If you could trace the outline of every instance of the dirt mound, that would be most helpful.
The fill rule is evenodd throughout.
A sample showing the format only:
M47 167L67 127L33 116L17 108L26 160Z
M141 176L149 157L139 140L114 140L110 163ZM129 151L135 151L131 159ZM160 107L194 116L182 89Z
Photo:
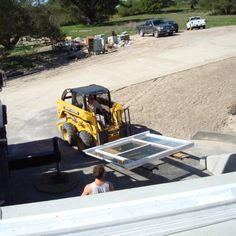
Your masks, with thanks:
M188 70L159 78L127 87L113 92L113 99L119 101L130 107L132 123L143 125L151 129L156 130L165 135L183 138L190 138L197 130L222 131L232 131L236 132L236 120L234 116L230 114L228 109L235 103L235 91L236 87L235 72L236 57Z

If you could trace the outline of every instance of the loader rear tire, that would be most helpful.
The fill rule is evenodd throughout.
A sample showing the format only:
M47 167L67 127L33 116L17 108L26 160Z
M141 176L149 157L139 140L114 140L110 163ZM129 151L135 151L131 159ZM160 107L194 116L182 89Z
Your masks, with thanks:
M74 126L71 124L67 122L65 122L62 127L61 130L63 139L69 143L70 145L75 146L77 142L76 132Z
M82 130L84 131L80 131L79 133L79 137L81 140L83 144L83 149L89 148L94 146L95 145L94 140L91 134L86 131ZM81 149L81 146L78 147Z

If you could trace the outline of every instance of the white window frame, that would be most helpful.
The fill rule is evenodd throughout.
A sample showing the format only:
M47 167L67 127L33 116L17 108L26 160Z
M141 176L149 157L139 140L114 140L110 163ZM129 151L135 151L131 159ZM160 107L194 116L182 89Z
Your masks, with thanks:
M124 138L111 142L98 146L83 150L88 155L109 162L111 162L124 168L130 170L136 168L145 164L153 162L160 159L171 155L177 152L182 151L193 146L195 144L191 141L174 138L164 136L150 133L150 131L146 131L141 133ZM133 160L120 156L121 154L144 147L149 145L160 148L164 148L165 150L159 152L142 158L138 160ZM133 148L127 151L124 151L117 154L113 154L109 152L105 151L105 149L110 148L114 148L130 142L136 142L143 143L143 146ZM173 147L173 146L166 144L166 145L144 140L141 139L145 137L151 137L160 139L161 141L165 141L170 142L179 143L179 145ZM99 156L99 154L104 156L105 157Z

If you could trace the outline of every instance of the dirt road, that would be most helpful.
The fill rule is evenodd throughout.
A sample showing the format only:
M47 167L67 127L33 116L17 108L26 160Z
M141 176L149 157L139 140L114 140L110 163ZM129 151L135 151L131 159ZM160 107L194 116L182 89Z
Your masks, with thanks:
M234 91L236 90L235 74L236 56L236 26L232 26L203 30L198 30L180 33L175 36L158 38L133 36L129 47L122 48L115 52L110 54L94 56L88 59L72 63L67 66L8 82L7 86L1 94L1 99L8 107L8 131L9 143L14 143L51 137L59 134L56 128L56 119L55 102L65 88L82 86L94 83L106 86L112 90L118 90L113 93L117 101L122 101L131 106L132 118L135 123L139 123L160 131L164 134L188 138L198 129L217 130L228 130L235 131L235 117L227 115L227 107L236 102Z

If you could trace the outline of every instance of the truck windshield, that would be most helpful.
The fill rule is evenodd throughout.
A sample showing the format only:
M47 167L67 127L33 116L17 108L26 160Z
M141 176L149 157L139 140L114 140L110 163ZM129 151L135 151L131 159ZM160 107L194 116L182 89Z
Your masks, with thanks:
M192 20L200 20L202 18L200 17L193 17Z

